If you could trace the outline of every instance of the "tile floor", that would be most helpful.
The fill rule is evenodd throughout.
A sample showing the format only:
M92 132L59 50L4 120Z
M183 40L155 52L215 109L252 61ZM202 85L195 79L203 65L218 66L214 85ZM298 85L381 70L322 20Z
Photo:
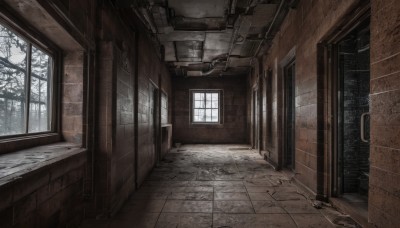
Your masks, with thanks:
M339 226L330 222L346 216L329 207L318 209L314 208L311 201L283 173L274 171L261 157L257 152L248 149L247 145L185 145L177 149L172 150L158 166L152 172L139 190L133 194L114 218L106 220L87 220L82 223L82 228L95 227L114 227L118 228L131 227L143 228L148 227L252 227L321 227L325 228Z

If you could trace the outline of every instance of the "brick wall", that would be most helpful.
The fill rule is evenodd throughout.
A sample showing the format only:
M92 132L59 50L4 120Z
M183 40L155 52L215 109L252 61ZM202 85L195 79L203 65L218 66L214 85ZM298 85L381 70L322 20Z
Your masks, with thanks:
M173 97L173 128L173 138L174 142L185 143L246 143L246 119L246 76L239 76L237 77L209 78L204 77L198 78L173 78L172 83L172 87L174 92ZM190 105L189 100L190 98L189 89L221 89L223 92L223 122L221 125L199 124L194 125L190 123Z
M135 83L136 73L135 69L136 53L138 50L135 44L135 34L125 25L121 23L113 10L105 5L101 12L101 30L99 36L102 41L98 43L99 49L98 57L99 63L99 76L97 93L98 111L98 117L96 125L98 129L97 140L97 148L95 156L95 171L98 179L97 180L95 190L95 210L97 214L104 213L104 217L116 212L136 187L135 180L136 173L135 164L136 155L135 142L135 117L134 113L135 109L135 98L137 95L135 89Z
M79 225L84 215L83 187L85 172L86 156L83 152L63 160L35 170L35 171L18 176L18 180L8 183L3 181L0 190L1 199L0 206L0 227L75 227ZM54 148L47 149L54 151ZM41 154L36 151L35 154Z
M400 146L400 46L400 2L395 0L384 1L372 0L371 35L371 86L370 93L371 105L370 109L371 113L371 131L370 160L371 164L370 171L369 212L369 221L379 227L400 227L400 222L398 218L400 214Z
M150 119L151 105L150 98L152 95L150 89L152 87L163 90L167 95L170 100L171 98L171 85L169 72L163 62L161 62L158 55L159 51L152 46L150 39L146 34L140 33L139 35L138 48L138 97L138 153L137 157L139 166L138 167L137 185L140 185L144 180L147 175L155 165L157 157L153 141L154 134L153 127L154 122ZM154 97L156 99L160 98Z
M281 140L282 130L283 107L282 92L283 85L282 64L290 53L291 50L295 50L296 71L295 80L295 111L296 115L295 120L295 140L296 150L295 154L296 160L295 166L298 180L313 192L317 194L317 159L323 154L318 154L318 144L317 135L319 134L317 124L318 91L317 82L317 44L354 6L359 1L353 0L351 1L300 1L296 9L290 10L273 42L269 52L264 55L262 62L263 70L272 69L271 87L272 91L270 103L271 110L269 110L271 123L270 129L266 129L266 124L263 128L263 134L268 137L263 137L265 148L268 157L273 163L282 164L282 157L283 149ZM255 83L254 76L251 82ZM267 99L264 93L263 99ZM263 122L267 122L264 117Z
M82 50L75 52L69 52L65 55L64 60L64 75L62 79L62 93L63 97L61 107L62 105L62 133L64 140L71 142L82 144L83 140L83 136L84 106L84 88L85 76L84 72L86 69L84 65L85 61L85 56Z
M96 80L96 102L95 109L96 129L94 163L94 170L96 178L94 192L94 204L88 207L88 216L95 216L101 214L108 216L116 212L127 198L145 178L156 162L155 149L152 144L150 131L153 127L149 121L149 85L150 81L160 88L170 97L170 82L169 73L157 55L157 51L141 27L137 27L137 36L126 24L122 24L117 11L112 9L108 4L103 4L97 14L100 21L97 35L99 41L97 45L98 49L96 58L98 69L98 76ZM65 6L70 9L74 7L75 2L69 1ZM136 126L135 122L135 111L139 112ZM137 126L137 149L135 143L135 132ZM88 35L93 27L88 26ZM84 29L86 25L77 27ZM134 106L137 98L138 106ZM130 26L137 26L133 22ZM136 38L138 43L136 47Z
M281 135L282 109L282 68L280 64L291 49L295 47L296 69L296 175L296 179L315 194L326 188L329 172L331 159L323 156L329 155L328 132L332 126L323 127L322 119L330 118L330 108L325 109L330 95L324 93L324 79L318 80L325 74L318 71L322 68L318 64L323 56L318 53L319 42L323 40L343 23L346 17L362 1L300 1L296 9L290 10L268 52L263 55L263 70L272 69L271 89L272 93L271 102L264 94L263 99L267 100L266 105L273 109L268 111L272 122L272 135L269 134L268 123L263 126L264 142L263 144L269 158L274 162L280 163L282 151ZM385 1L371 0L371 80L370 97L371 127L369 200L368 209L369 222L380 227L396 227L400 226L396 216L400 214L400 199L398 195L400 187L397 181L400 176L399 163L400 140L398 136L400 132L398 110L400 99L400 77L399 73L400 49L400 28L399 17L400 5L397 0ZM250 76L250 87L255 84L256 73ZM269 122L268 113L262 119ZM363 159L357 163L367 163Z

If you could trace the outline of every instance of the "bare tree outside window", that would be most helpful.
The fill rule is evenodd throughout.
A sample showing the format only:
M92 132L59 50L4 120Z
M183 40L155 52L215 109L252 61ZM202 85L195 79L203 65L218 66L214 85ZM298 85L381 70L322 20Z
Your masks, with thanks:
M51 131L51 109L51 102L50 98L51 90L52 64L52 58L37 47L8 28L0 24L0 136L13 135Z

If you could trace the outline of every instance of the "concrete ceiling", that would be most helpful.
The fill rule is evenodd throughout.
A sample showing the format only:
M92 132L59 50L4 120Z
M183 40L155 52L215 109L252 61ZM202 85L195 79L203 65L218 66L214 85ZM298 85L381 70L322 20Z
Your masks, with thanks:
M266 35L276 22L275 17L280 12L281 0L141 0L141 4L130 5L136 14L142 19L149 29L157 38L162 47L164 58L173 74L179 76L210 76L233 75L243 75L249 71L252 59L256 55L264 41ZM130 0L120 0L120 3L126 3Z

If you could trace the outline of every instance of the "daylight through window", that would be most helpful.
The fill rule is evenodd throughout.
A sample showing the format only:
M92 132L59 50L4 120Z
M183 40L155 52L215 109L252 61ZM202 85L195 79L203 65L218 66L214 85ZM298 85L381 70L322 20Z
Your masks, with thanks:
M219 121L219 110L220 96L219 92L194 92L193 95L193 122L202 123L218 123Z
M24 134L51 131L51 108L52 72L53 64L50 56L28 41L0 23L0 136Z

